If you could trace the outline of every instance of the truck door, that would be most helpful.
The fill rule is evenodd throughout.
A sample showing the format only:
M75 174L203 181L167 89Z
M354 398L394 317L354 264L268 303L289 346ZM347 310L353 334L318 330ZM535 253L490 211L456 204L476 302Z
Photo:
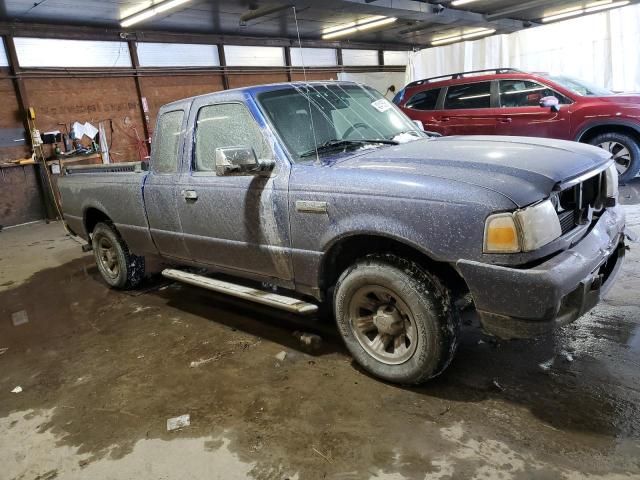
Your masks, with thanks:
M177 205L177 182L179 167L179 160L182 156L184 133L186 122L185 109L175 109L160 111L152 144L152 154L151 171L146 180L143 190L144 202L151 235L154 242L160 253L165 256L188 259L186 247L183 240Z
M191 258L195 261L231 271L238 270L258 276L292 280L288 210L288 186L289 164L276 158L276 165L270 175L217 176L215 170L215 148L236 147L252 147L259 159L275 159L274 151L266 139L257 121L244 103L238 102L217 103L204 97L195 101L191 109L189 125L193 125L193 140L185 157L189 159L191 173L183 176L179 188L178 208L186 245Z
M499 92L500 114L498 118L498 128L497 133L503 135L530 136L564 139L570 139L570 99L546 86L534 81L519 79L499 80ZM556 112L548 108L539 107L540 98L554 96L560 100L560 111Z

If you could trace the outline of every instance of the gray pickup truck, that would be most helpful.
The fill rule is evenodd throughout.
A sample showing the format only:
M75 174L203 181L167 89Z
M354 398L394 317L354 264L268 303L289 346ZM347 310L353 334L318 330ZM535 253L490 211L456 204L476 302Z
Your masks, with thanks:
M322 303L332 309L341 335L354 359L371 373L389 381L414 385L440 374L452 360L458 343L460 308L473 305L486 331L502 338L530 337L575 320L594 306L612 284L625 253L625 219L618 202L617 172L608 152L598 148L566 141L513 137L434 137L425 133L379 93L365 86L346 82L315 82L268 85L213 93L167 104L159 111L150 164L117 164L91 168L70 168L59 184L67 226L91 245L101 275L114 288L135 288L144 276L145 256L159 256L170 266L162 274L170 278L300 314L314 313Z

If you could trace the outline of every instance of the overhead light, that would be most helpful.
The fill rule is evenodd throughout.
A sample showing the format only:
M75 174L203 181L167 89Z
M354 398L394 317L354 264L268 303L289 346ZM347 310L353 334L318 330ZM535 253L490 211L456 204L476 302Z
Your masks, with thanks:
M453 6L459 6L474 2L478 0L455 0L451 2L452 7Z
M444 37L440 37L435 39L431 41L431 45L435 46L447 44L457 42L463 40L481 37L491 35L496 32L496 29L482 28L479 29L463 31L462 33L448 36Z
M542 18L542 23L547 23L553 21L571 17L582 14L584 13L584 9L580 7L573 7L563 10L557 11L549 15Z
M192 0L166 0L166 1L153 5L150 7L139 12L122 19L120 25L124 28L139 23L160 13L164 12L191 1Z
M474 38L493 34L497 30L493 29L484 29L478 31L466 33L462 35L462 38L465 39Z
M601 2L595 2L586 6L585 11L587 13L591 13L608 9L620 7L630 4L629 0L620 1L614 2L609 1L605 3Z
M331 27L323 30L322 39L328 39L335 38L357 32L374 28L392 23L398 20L396 17L373 16L355 22L351 22L334 27Z

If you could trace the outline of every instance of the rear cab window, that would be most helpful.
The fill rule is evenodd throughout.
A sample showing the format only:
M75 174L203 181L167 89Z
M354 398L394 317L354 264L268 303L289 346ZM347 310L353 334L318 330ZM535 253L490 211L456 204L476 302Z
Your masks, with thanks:
M500 107L505 108L532 107L539 107L539 103L542 98L549 96L553 96L557 98L561 104L568 104L572 103L570 99L550 88L535 81L519 79L511 80L499 80L499 97Z
M444 105L444 109L448 110L453 109L472 109L491 108L491 81L481 82L449 86L448 87Z
M179 150L182 131L182 126L184 118L184 110L176 110L161 114L157 122L156 131L152 147L152 155L153 161L151 166L154 173L165 174L176 173L178 169Z
M417 110L436 110L437 104L441 89L437 88L435 89L425 90L415 94L408 100L404 106L405 108L409 108Z

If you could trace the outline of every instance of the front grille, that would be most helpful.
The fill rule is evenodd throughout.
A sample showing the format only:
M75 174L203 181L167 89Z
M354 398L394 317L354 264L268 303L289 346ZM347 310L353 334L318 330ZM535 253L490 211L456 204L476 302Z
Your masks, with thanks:
M588 223L592 220L595 213L599 212L603 209L603 205L605 182L605 173L601 172L579 183L562 190L552 195L552 200L557 213L563 235L570 232L579 225L583 225Z
M566 211L558 213L558 216L560 223L562 235L564 235L572 230L576 227L575 216L575 211Z

